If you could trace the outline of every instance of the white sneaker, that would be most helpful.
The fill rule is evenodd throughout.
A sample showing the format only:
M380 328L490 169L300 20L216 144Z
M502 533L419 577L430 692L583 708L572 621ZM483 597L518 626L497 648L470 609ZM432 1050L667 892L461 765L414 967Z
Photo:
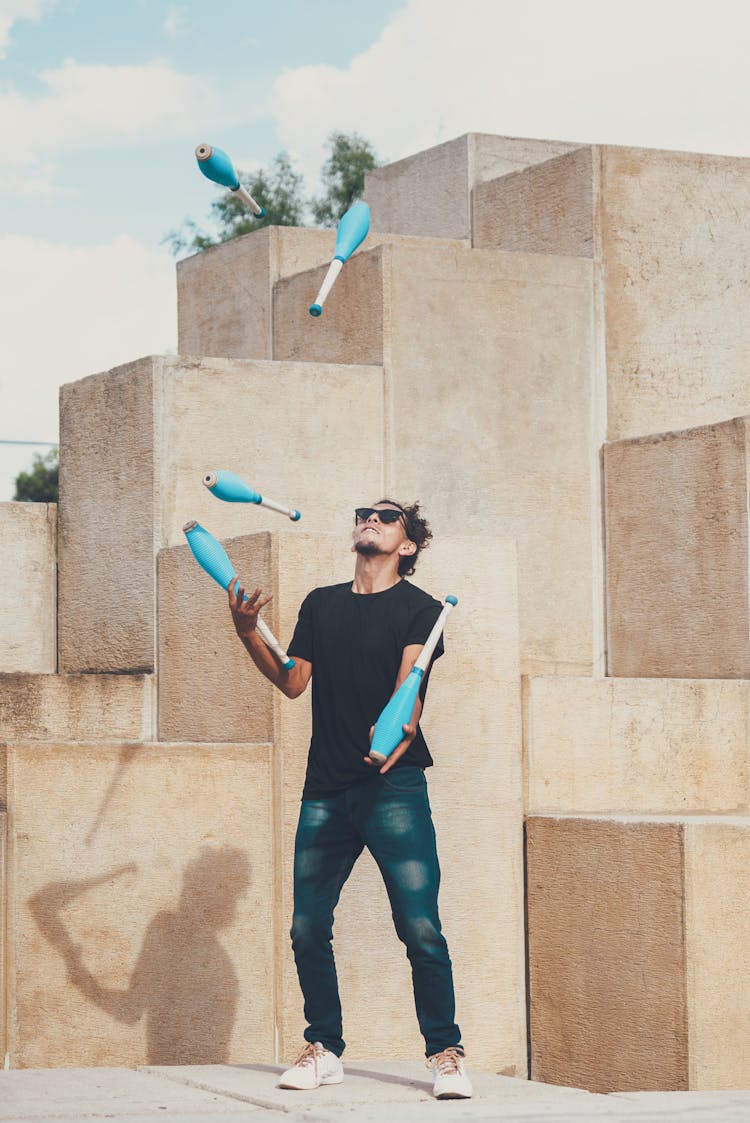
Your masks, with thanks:
M298 1057L293 1066L282 1074L277 1086L281 1088L301 1090L311 1090L321 1085L338 1084L343 1083L344 1071L340 1059L319 1042L307 1044Z
M466 1073L463 1055L455 1047L450 1047L426 1059L426 1066L432 1070L434 1075L434 1096L439 1099L471 1098L473 1090L471 1083Z

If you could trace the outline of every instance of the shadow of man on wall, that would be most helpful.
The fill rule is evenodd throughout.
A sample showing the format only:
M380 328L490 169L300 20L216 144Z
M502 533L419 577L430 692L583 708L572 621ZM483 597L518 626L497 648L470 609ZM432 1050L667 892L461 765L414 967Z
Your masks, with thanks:
M132 864L93 878L51 883L30 897L29 907L42 934L65 960L69 980L85 997L118 1021L132 1026L146 1016L147 1063L164 1065L225 1063L229 1060L230 1040L235 1019L239 986L232 962L217 935L233 923L239 898L245 894L250 884L250 864L244 851L227 848L204 848L185 869L178 908L159 912L148 926L126 990L105 987L84 964L85 949L73 941L62 919L62 911L76 898L92 888L137 868Z

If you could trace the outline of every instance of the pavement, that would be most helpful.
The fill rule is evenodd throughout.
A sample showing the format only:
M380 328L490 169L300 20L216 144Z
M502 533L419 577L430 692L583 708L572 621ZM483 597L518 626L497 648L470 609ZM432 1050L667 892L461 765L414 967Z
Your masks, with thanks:
M36 1123L49 1120L58 1123L104 1119L122 1123L147 1123L156 1118L183 1123L292 1123L296 1121L312 1123L456 1123L463 1120L540 1121L567 1123L599 1119L627 1123L699 1123L750 1120L750 1091L594 1093L471 1070L475 1093L471 1101L437 1101L432 1098L430 1077L421 1062L372 1062L348 1063L344 1083L307 1092L283 1090L274 1087L283 1065L145 1066L137 1068L27 1069L0 1071L0 1123Z

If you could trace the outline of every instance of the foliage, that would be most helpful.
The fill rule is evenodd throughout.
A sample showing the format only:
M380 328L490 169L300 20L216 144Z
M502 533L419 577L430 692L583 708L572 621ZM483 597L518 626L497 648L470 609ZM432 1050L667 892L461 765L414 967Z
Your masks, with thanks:
M58 486L59 474L58 451L56 446L44 455L34 452L32 468L27 472L22 472L15 478L15 490L14 501L58 503Z
M335 130L328 137L329 156L324 165L321 176L325 191L325 195L311 201L312 212L317 223L324 226L335 226L344 212L363 194L365 172L378 167L378 161L374 150L369 142L357 133L346 134Z
M254 199L266 209L264 219L255 219L240 198L230 191L224 190L211 205L210 212L215 234L202 229L194 220L187 217L179 229L169 232L163 240L175 255L198 251L270 225L285 226L303 226L308 207L319 225L334 226L348 207L363 194L365 172L379 165L372 145L357 133L349 134L333 131L327 139L328 157L323 167L321 178L326 192L319 198L306 200L303 191L303 177L296 171L288 154L283 151L274 157L269 167L260 169L249 177L238 169L238 177Z

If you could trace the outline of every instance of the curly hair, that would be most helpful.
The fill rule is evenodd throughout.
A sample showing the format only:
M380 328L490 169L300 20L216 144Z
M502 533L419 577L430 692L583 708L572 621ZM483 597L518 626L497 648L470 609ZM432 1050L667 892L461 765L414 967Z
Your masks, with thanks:
M405 505L397 501L387 498L378 501L379 504L389 504L398 508L404 513L404 524L407 538L415 544L417 548L415 554L399 558L398 574L402 577L414 574L420 552L427 547L433 536L427 520L421 516L419 502Z

